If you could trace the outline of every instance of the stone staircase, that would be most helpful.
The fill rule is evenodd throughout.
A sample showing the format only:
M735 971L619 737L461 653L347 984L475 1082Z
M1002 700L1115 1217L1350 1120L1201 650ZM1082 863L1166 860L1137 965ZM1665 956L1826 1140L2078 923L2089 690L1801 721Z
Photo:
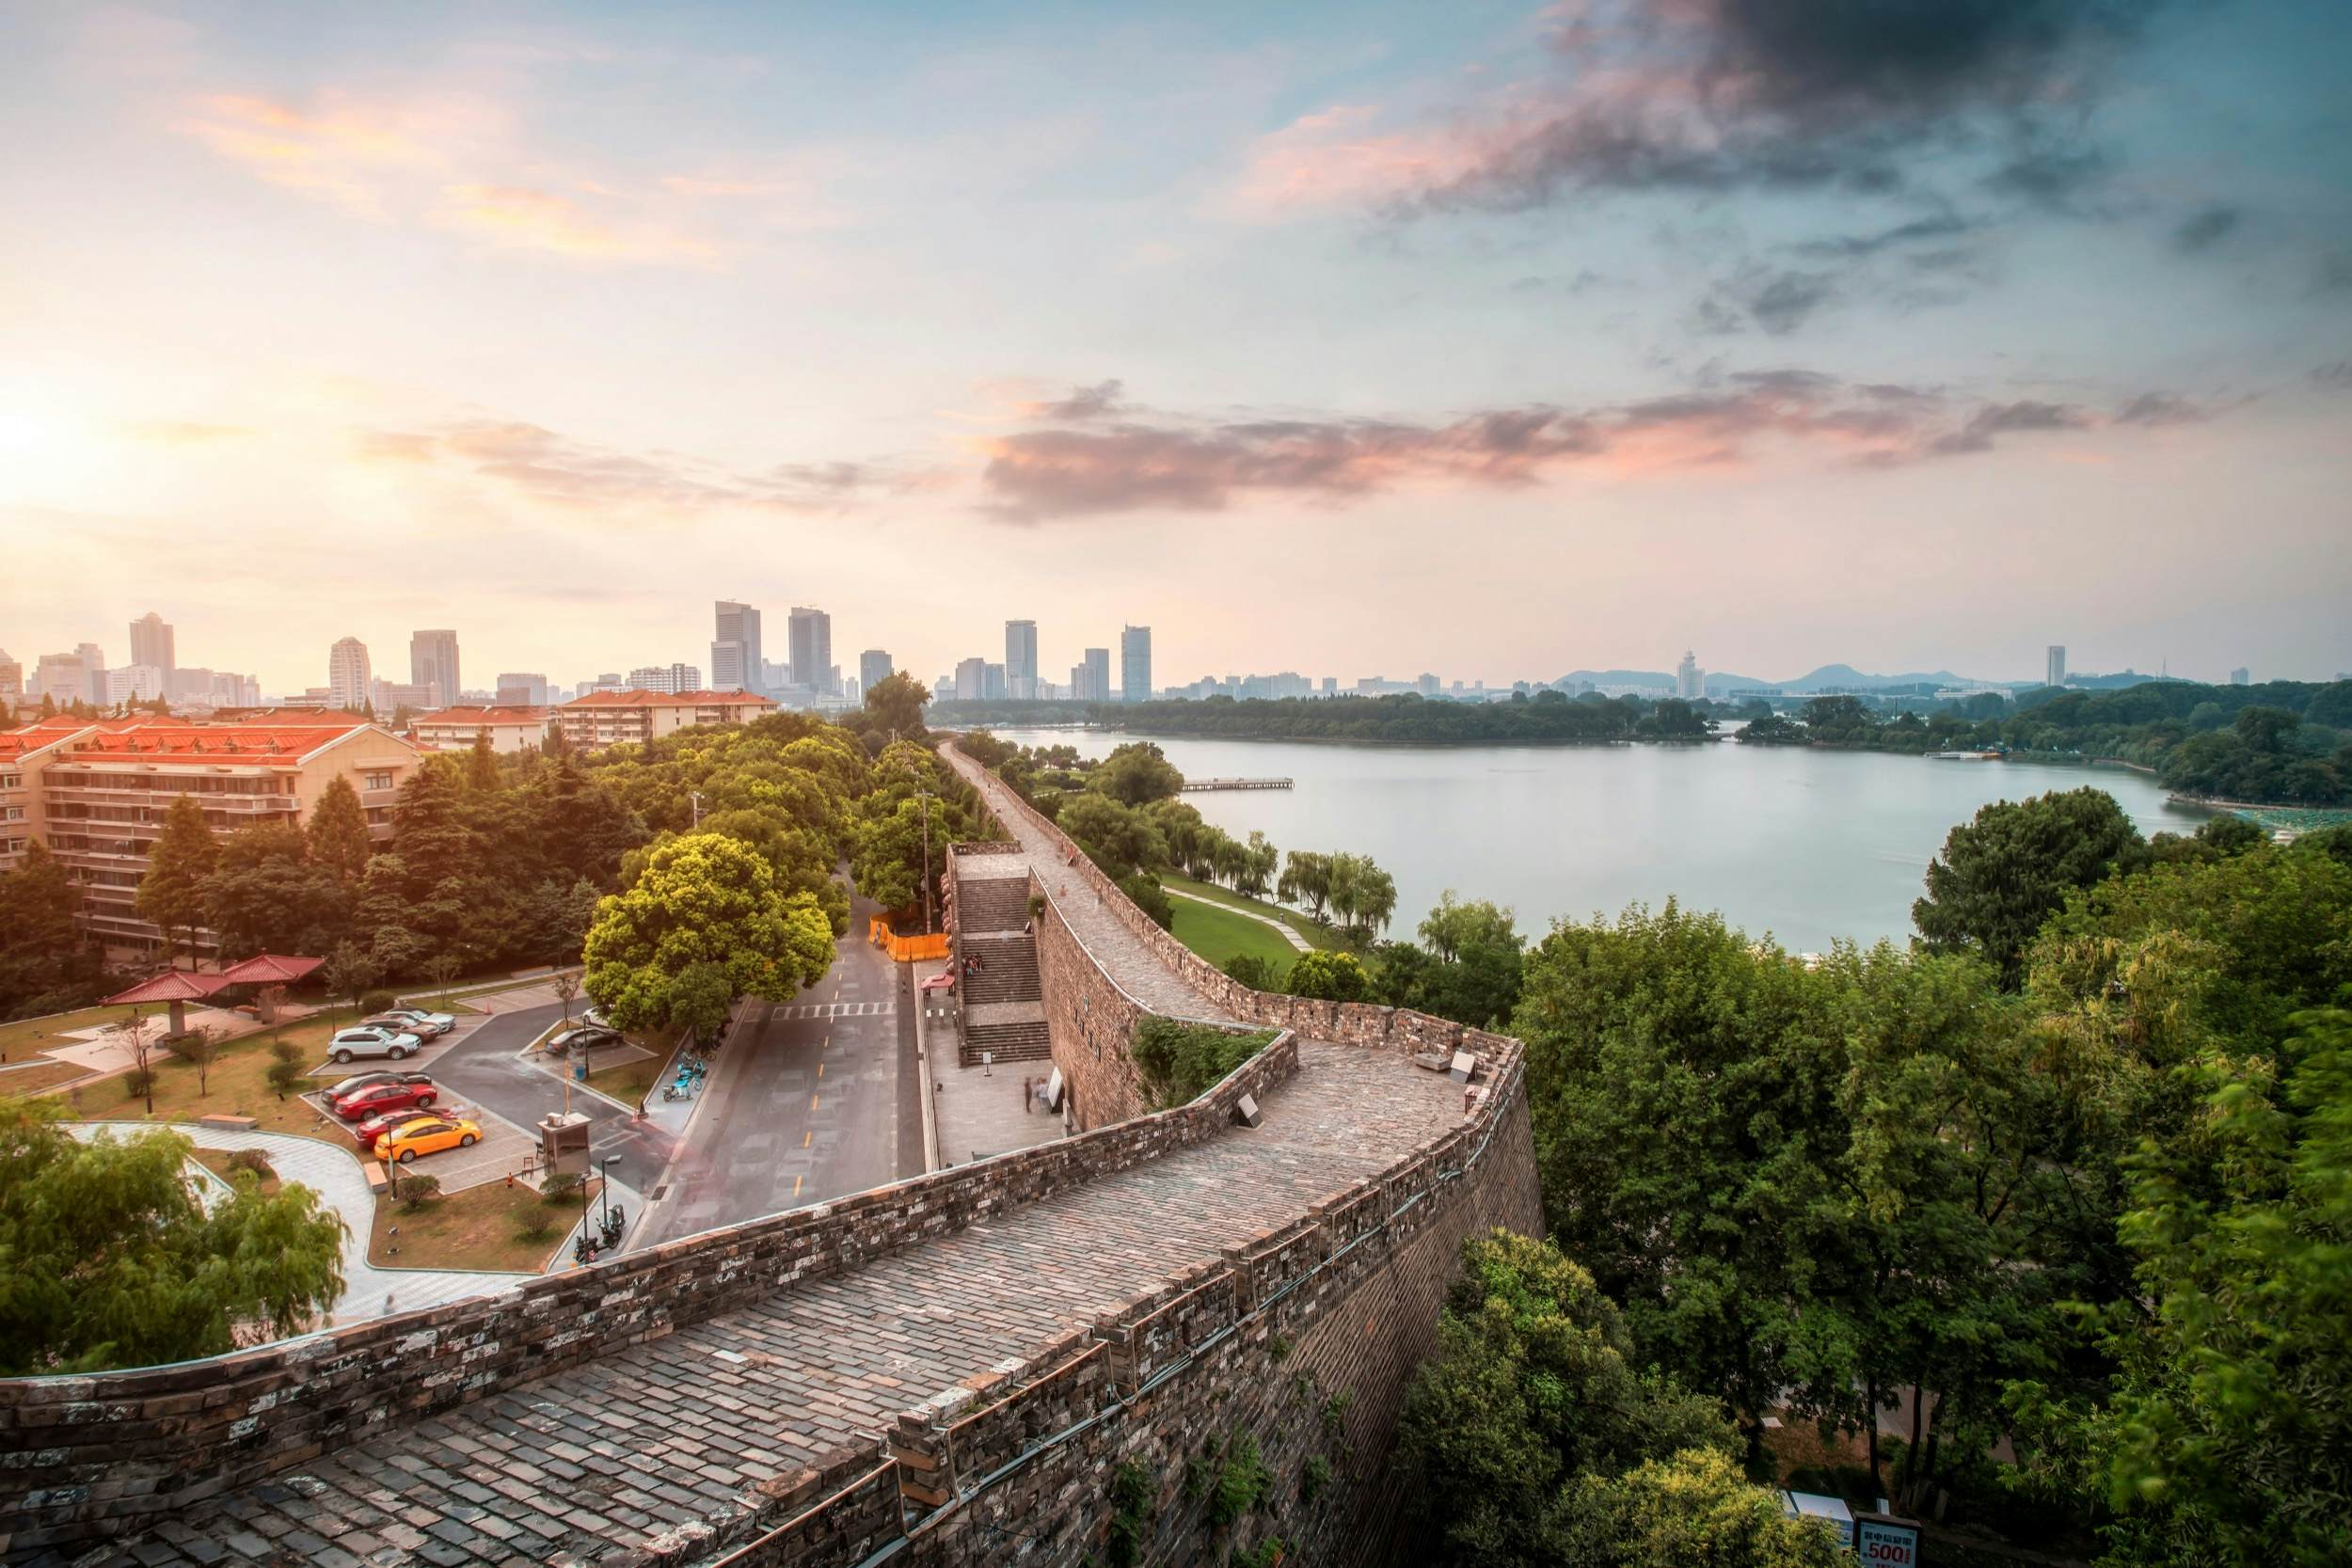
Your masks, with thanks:
M995 1066L1014 1062L1047 1061L1052 1057L1047 1024L1039 1020L997 1023L967 1024L962 1032L959 1057L962 1067L981 1066L981 1053L987 1052Z
M968 936L1020 932L1030 917L1027 903L1029 879L1024 878L961 879L958 885L958 922L961 932Z
M961 944L962 955L978 959L980 972L961 977L959 985L966 1007L999 1003L1041 1001L1042 993L1034 938L1016 931L1006 935L966 936Z
M1028 878L1024 877L961 878L958 884L957 940L958 988L963 1012L958 1058L964 1067L980 1067L984 1052L996 1064L1050 1060L1051 1053L1035 938L1029 931ZM962 962L975 958L981 966L977 974L963 974Z

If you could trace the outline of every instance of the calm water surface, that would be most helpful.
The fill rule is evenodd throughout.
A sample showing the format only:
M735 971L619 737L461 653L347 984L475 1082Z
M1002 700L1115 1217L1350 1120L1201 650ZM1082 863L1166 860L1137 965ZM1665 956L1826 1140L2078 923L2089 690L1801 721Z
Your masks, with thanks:
M1613 914L1636 902L1661 907L1670 895L1794 950L1824 950L1835 937L1903 939L1927 865L1950 829L1988 802L2092 784L2113 795L2144 832L2192 831L2206 814L2169 806L2153 779L2122 769L1958 762L1722 743L1701 747L1409 748L1153 737L1186 776L1292 777L1291 791L1188 793L1205 818L1237 835L1263 829L1279 847L1368 852L1398 883L1395 934L1406 935L1445 889L1514 906L1523 930L1539 934L1553 917ZM1103 732L1002 729L997 735L1025 744L1068 744L1097 757L1129 736Z

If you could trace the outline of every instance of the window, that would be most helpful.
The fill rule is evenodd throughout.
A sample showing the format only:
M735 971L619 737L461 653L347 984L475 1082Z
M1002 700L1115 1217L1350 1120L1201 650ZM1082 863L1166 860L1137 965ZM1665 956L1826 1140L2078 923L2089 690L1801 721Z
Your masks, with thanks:
M363 788L373 791L392 788L394 776L392 771L389 769L367 770L363 775Z
M0 773L0 789L17 789L23 787L24 779L22 773Z
M0 820L14 821L22 821L24 816L24 807L11 805L0 809Z

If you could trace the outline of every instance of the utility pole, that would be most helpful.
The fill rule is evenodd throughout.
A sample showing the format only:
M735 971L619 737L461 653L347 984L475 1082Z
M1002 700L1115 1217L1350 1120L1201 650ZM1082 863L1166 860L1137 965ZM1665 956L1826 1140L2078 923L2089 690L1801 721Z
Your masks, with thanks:
M692 811L692 826L698 832L700 816L702 805L702 798L698 791L689 791Z
M929 803L930 798L927 790L917 789L923 803L923 860L922 881L926 921L925 935L930 934L934 931L932 885L929 871Z

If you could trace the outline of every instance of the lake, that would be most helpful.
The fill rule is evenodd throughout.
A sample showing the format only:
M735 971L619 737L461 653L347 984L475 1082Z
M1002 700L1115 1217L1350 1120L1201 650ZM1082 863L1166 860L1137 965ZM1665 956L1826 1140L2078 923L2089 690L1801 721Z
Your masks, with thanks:
M2208 813L2169 805L2153 778L2121 768L1968 762L1726 743L1690 747L1400 747L1152 737L1188 777L1292 777L1293 790L1187 793L1204 818L1238 836L1263 830L1279 848L1368 853L1395 878L1399 898L1391 934L1406 938L1444 889L1514 907L1522 930L1538 936L1555 916L1613 915L1635 902L1720 910L1731 924L1796 951L1824 951L1836 937L1904 939L1927 865L1952 828L1988 802L2092 784L2113 795L2144 833L2193 831ZM1068 744L1093 757L1134 736L1115 732L998 729L1000 737L1028 745Z

